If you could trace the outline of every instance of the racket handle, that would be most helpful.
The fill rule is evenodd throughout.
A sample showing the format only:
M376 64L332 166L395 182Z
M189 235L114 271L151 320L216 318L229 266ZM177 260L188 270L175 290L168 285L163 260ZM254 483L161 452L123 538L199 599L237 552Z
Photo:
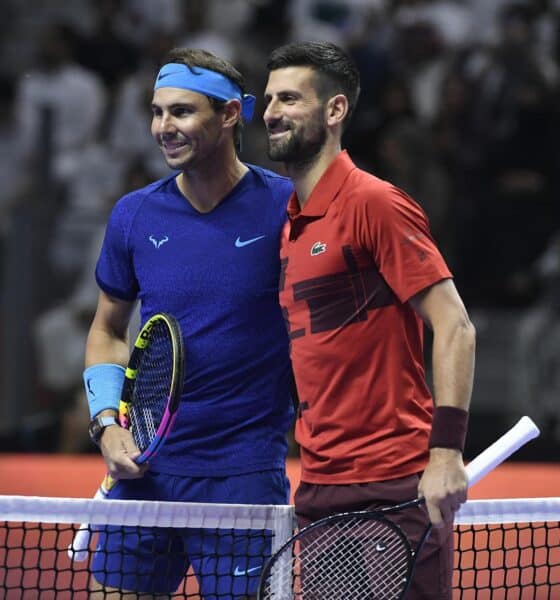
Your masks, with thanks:
M80 526L74 537L72 542L68 547L67 552L70 559L76 562L83 562L88 558L90 541L92 533L91 526L89 523L83 523ZM96 493L93 499L97 500L106 498L108 493L107 489L102 484Z
M505 460L526 443L540 435L540 430L536 425L528 416L524 416L508 431L469 463L466 468L469 483L469 487L475 484L493 469Z

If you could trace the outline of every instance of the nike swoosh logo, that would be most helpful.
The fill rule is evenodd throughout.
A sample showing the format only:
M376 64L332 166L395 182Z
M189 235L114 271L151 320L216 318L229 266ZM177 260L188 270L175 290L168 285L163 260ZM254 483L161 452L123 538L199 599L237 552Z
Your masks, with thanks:
M91 378L88 378L87 381L87 388L89 393L93 396L95 396L95 394L91 387Z
M249 574L260 569L261 569L262 565L257 566L246 570L241 570L237 565L235 568L233 575L236 576L241 576Z
M378 552L383 552L388 549L386 544L382 542L378 542L375 547L375 550Z
M158 81L164 78L174 74L177 74L177 72L170 72L166 73L163 73L158 76Z
M266 237L265 235L263 235L243 241L238 237L235 242L235 246L239 248L246 246Z

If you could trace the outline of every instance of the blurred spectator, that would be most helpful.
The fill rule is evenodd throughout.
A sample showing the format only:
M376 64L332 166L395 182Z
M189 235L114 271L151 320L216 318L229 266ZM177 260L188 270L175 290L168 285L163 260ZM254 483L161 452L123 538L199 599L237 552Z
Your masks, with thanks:
M36 154L40 146L42 121L49 112L52 120L53 165L54 174L57 179L64 181L74 173L80 159L80 151L88 144L97 138L104 114L107 94L100 77L76 63L73 57L73 44L74 36L68 27L54 24L49 26L42 32L36 52L36 66L20 75L18 82L18 95L16 107L18 112L18 126L26 155L37 161L44 159Z
M136 46L141 53L149 43L155 32L164 32L172 37L179 34L183 19L183 2L179 0L120 0L119 12L114 24L115 30L121 38Z
M123 173L128 163L106 144L99 142L88 146L80 153L80 160L77 164L72 175L67 182L64 205L60 209L52 230L49 245L49 257L53 274L53 279L66 290L83 267L91 239L98 228L106 223L107 217L120 188Z
M290 20L292 27L292 37L293 41L323 39L331 41L343 47L348 47L351 40L355 38L362 29L371 11L380 12L385 6L387 0L298 0L290 3Z
M23 200L24 193L29 187L28 175L24 158L24 152L23 139L16 121L15 96L16 92L15 83L11 77L0 78L0 188L2 192L0 199L0 237L2 241L9 225L9 219L12 208Z
M530 413L542 429L545 436L552 438L560 444L560 405L558 401L560 397L560 356L558 351L560 347L560 230L557 231L545 251L534 264L532 274L538 279L542 292L538 300L525 315L517 327L514 352L515 361L512 367L512 409L516 418Z
M119 32L116 26L118 22L123 0L97 0L94 4L95 11L92 29L80 36L76 45L76 59L89 70L97 73L101 77L110 92L121 81L124 76L134 71L139 61L140 49L124 38Z
M351 125L346 133L349 148L356 156L357 161L366 169L375 173L378 167L378 149L380 134L397 123L403 121L418 123L418 118L413 107L410 90L405 80L397 75L387 73L382 84L380 82L373 106L366 106L359 101L356 109L357 113L356 117L359 122L355 127Z
M391 87L395 76L394 57L392 51L394 40L394 31L379 8L371 8L365 15L362 29L356 32L348 41L348 50L354 59L360 72L361 80L361 90L354 116L345 133L344 140L355 159L359 161L361 155L366 156L371 154L371 134L388 116L383 111L392 110L387 104L386 87ZM399 98L399 90L393 98L397 112L404 101L407 105L405 110L412 110L410 103L410 93L407 87Z
M95 311L97 296L93 274L97 255L102 239L102 234L99 230L87 248L87 256L82 265L83 273L79 278L71 295L37 317L33 329L37 359L38 383L41 393L53 416L57 422L60 433L51 450L72 453L90 450L87 432L89 417L82 380L82 374L84 366L84 350L87 333Z
M39 316L34 327L35 344L38 360L39 383L43 391L50 399L52 411L60 422L60 436L55 449L62 452L80 452L91 449L87 428L89 421L89 413L82 380L85 340L96 309L99 290L95 281L94 273L105 230L106 220L96 222L95 230L91 232L90 241L82 252L80 270L70 296ZM152 175L139 160L130 166L111 196L111 204L106 206L107 214L115 200L125 193L144 186L152 181ZM135 326L139 323L136 316L131 326Z
M185 4L184 11L184 22L177 46L205 49L235 64L244 58L240 52L246 42L245 36L247 29L255 11L261 6L267 6L266 0L256 3L239 0L193 0ZM249 62L257 62L255 57Z
M473 103L474 87L464 73L464 62L469 57L459 58L450 65L441 87L439 108L434 118L431 134L434 146L435 160L447 175L447 210L444 228L446 232L444 245L449 253L448 258L459 286L468 305L476 304L476 290L464 285L464 270L470 270L474 253L473 249L477 243L476 233L474 229L476 220L475 210L477 206L474 200L480 195L479 182L477 177L480 160L478 140L474 133L473 120Z
M133 163L140 157L155 178L166 175L169 170L162 159L160 150L153 142L150 130L151 114L151 103L153 94L154 76L158 69L164 56L174 46L175 38L162 31L154 31L146 47L141 62L136 70L123 80L117 90L114 105L109 117L107 141L111 149L119 159L127 164Z
M427 123L431 122L439 109L439 91L447 69L447 63L449 56L442 36L433 24L421 21L409 23L405 21L397 24L396 52L398 53L399 71L406 79L411 91L412 102L419 119Z
M502 40L478 82L475 107L475 124L482 161L479 175L484 185L476 205L476 232L478 252L470 276L470 285L476 284L483 302L505 306L526 306L533 301L538 290L534 288L529 272L532 264L543 250L557 224L555 220L558 216L556 205L558 158L557 140L558 116L556 105L556 90L551 87L534 54L530 13L524 6L512 5L504 11L502 19Z
M471 38L473 22L473 13L471 8L463 3L452 0L397 0L392 3L392 18L398 28L406 28L421 24L428 25L447 48L453 49L460 48L471 42Z
M72 33L89 31L92 25L92 0L74 0L70 2L62 2L58 0L43 0L31 3L18 0L2 0L2 10L0 46L2 60L2 69L7 73L19 77L22 71L35 66L37 62L37 43L45 28L53 24L63 25Z
M498 20L499 15L504 8L512 3L512 0L469 0L469 4L472 14L472 29L471 33L474 44L479 44L489 47L493 46L498 38L499 25Z

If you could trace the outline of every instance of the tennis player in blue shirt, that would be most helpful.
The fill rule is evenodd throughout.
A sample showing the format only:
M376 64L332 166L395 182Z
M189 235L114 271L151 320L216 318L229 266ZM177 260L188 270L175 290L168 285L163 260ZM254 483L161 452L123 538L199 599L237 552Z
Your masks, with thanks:
M289 484L285 474L286 434L292 419L287 335L278 301L279 240L292 187L288 179L258 167L241 162L236 151L242 121L251 117L255 97L245 94L243 76L228 63L202 50L174 49L156 77L152 103L152 134L173 174L120 198L110 217L95 273L100 290L97 310L89 332L86 349L87 392L98 442L111 475L119 481L110 493L110 498L175 501L282 504L289 502ZM140 536L101 535L92 567L99 595L112 588L144 594L148 597L166 596L177 588L191 563L205 599L249 598L255 591L268 542L260 535L249 541L249 547L237 548L227 535L217 541L189 533L162 540L146 529ZM129 351L127 329L136 301L140 301L142 322L158 311L170 313L180 321L186 349L186 372L183 397L172 435L147 468L137 466L132 459L139 454L128 431L113 423ZM166 552L168 545L179 551L166 562L157 556L159 546ZM103 410L98 410L100 392L104 400Z

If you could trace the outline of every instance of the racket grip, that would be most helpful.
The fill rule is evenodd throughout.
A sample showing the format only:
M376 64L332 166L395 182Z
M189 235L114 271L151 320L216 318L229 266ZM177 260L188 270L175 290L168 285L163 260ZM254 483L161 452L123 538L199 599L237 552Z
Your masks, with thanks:
M83 523L80 526L74 537L72 542L68 547L67 552L70 559L76 562L83 562L88 558L90 541L92 533L91 525L88 523ZM108 493L103 484L97 491L93 499L97 500L106 498Z
M536 425L528 416L524 416L508 431L485 450L471 461L466 467L469 487L475 484L493 469L505 460L526 443L540 435L540 430Z

